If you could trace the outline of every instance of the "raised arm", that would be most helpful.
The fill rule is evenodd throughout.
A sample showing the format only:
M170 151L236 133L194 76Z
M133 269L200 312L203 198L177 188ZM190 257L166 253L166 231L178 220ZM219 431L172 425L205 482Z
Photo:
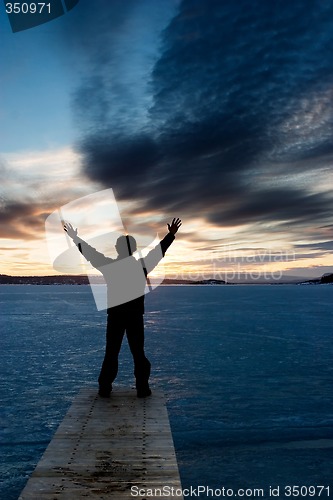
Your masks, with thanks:
M168 224L167 225L169 232L173 234L174 235L176 234L182 223L180 219L178 218L174 218L171 224L172 225Z
M74 241L78 234L78 228L74 229L71 223L67 222L64 222L63 227L65 231L66 233L67 231L68 236Z
M175 235L180 227L182 223L179 218L174 218L171 223L167 225L169 231L166 235L155 248L150 251L147 256L143 259L144 263L144 267L146 270L147 274L152 271L163 257L164 257L165 253L174 240L175 239Z
M87 243L78 236L78 228L74 229L71 223L67 222L64 222L63 227L67 234L71 238L82 254L92 265L94 267L98 269L105 265L110 263L114 260L107 257L103 254L99 252L94 248Z

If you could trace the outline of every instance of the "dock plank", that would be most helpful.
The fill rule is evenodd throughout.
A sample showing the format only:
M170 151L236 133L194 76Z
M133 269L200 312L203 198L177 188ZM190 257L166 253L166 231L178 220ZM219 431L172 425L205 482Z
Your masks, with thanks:
M76 397L20 496L19 500L39 500L120 499L145 498L145 494L134 496L131 491L132 486L148 493L148 498L155 498L151 490L157 491L156 498L162 498L158 491L165 487L177 489L177 499L182 500L180 479L167 410L163 393L156 391L150 398L138 399L134 390L115 390L109 398L100 398L93 388L83 388Z

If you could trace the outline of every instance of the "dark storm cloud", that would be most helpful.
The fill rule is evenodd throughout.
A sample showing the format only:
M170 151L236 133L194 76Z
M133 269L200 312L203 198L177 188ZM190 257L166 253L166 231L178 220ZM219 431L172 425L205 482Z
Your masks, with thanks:
M99 54L91 66L95 73L76 94L75 106L79 117L84 111L85 119L80 149L83 154L85 172L89 177L115 189L116 195L123 199L141 199L143 209L200 215L217 224L230 225L251 222L281 222L285 224L318 224L330 220L333 205L331 194L314 193L315 187L301 183L303 170L314 173L323 167L322 157L333 158L333 67L332 59L333 39L333 3L316 1L302 2L227 1L213 0L206 1L184 0L163 34L159 57L150 73L146 75L150 91L149 112L140 129L140 110L128 108L136 93L116 76L117 88L109 75L110 68L114 69L114 46L105 44L106 27L97 27L97 42L91 42L91 55ZM296 167L297 177L288 184L275 185L292 173ZM264 168L272 183L262 183L260 175ZM119 31L130 10L123 7ZM277 167L284 164L284 173ZM115 3L115 11L121 8Z
M85 140L84 149L87 164L98 166L98 168L92 168L90 172L90 178L107 183L108 183L110 174L110 168L112 168L112 176L114 184L118 187L118 192L124 197L131 197L133 194L133 186L142 184L150 170L159 160L159 152L153 139L148 135L140 134L128 138L120 137L110 141L107 135L99 134L96 136L92 136ZM124 181L124 177L130 179L129 187Z
M39 209L38 204L34 203L9 201L10 200L4 200L0 212L0 228L1 226L0 238L21 239L19 238L28 239L38 239L42 231L44 231L44 227L46 215L38 213Z
M302 248L310 250L318 250L323 252L324 253L332 253L333 249L333 241L331 240L332 241L327 241L315 243L303 244L295 245L295 248L300 249Z
M325 218L330 218L332 214L330 207L330 198L321 194L306 194L299 190L286 188L277 190L258 190L257 192L247 193L247 196L225 211L223 215L226 219L241 223L245 221L261 222L266 221L283 221L288 220L289 224L302 222L310 224L313 219L314 215ZM210 219L215 222L221 222L221 214L215 213Z

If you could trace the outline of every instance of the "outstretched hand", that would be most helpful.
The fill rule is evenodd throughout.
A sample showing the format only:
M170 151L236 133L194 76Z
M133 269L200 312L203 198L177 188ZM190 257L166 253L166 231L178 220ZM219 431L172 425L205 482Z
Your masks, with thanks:
M71 223L67 222L64 222L63 227L66 232L67 232L68 236L72 238L73 239L77 236L78 232L78 228L74 229Z
M180 227L182 223L180 219L178 218L174 218L171 224L167 224L169 232L175 235L178 230Z

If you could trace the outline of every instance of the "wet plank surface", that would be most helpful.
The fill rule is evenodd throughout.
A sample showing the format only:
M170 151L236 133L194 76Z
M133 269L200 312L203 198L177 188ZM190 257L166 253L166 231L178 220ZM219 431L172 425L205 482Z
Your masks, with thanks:
M165 488L177 490L177 499L183 499L179 495L181 486L167 410L163 393L154 391L153 396L145 399L137 399L135 390L115 390L109 399L99 397L95 388L84 388L75 399L19 498L19 500L68 499L107 499L160 498L159 489Z

